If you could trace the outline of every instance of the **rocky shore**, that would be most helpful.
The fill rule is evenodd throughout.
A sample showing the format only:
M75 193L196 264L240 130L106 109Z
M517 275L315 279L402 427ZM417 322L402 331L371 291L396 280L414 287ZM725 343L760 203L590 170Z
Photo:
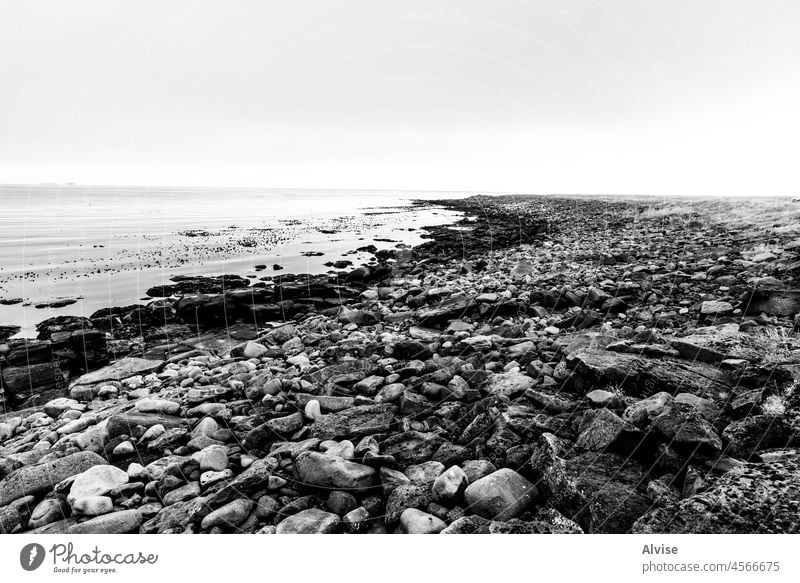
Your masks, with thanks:
M271 273L254 282L239 276L173 278L173 285L147 290L152 302L100 311L87 318L59 316L37 325L38 339L8 340L14 328L0 327L0 402L8 412L0 416L0 533L523 533L800 532L800 226L797 205L723 200L688 205L688 200L559 197L477 197L434 203L466 214L456 227L431 227L429 241L418 248L376 252L374 261L345 273L314 275Z

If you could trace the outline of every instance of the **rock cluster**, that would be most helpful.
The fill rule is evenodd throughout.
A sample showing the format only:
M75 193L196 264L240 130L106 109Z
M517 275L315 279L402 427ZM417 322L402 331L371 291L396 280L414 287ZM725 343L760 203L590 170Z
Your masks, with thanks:
M106 364L109 360L106 333L94 328L93 324L86 318L70 316L59 316L45 320L37 325L38 338L5 340L0 346L0 404L18 408L45 403L48 399L64 394L70 375Z
M666 203L660 207L582 199L478 197L443 203L466 211L469 234L443 227L431 229L432 240L409 254L397 250L342 276L274 276L253 287L184 280L153 294L178 294L140 307L108 310L90 320L90 330L108 330L144 318L177 333L186 322L202 323L203 334L170 337L153 333L125 357L71 379L63 394L38 407L0 416L0 532L67 533L98 532L395 533L798 532L800 340L797 336L796 253L800 246L788 229L776 229L764 251L763 232L743 226L735 230L716 215L688 216ZM41 344L28 342L27 353L51 354L76 332L50 323ZM19 358L9 343L2 353L6 364Z

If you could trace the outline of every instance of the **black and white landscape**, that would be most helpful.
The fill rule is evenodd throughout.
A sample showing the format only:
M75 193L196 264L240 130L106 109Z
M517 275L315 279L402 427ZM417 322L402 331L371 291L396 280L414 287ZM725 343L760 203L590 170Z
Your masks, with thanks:
M0 97L0 210L0 534L159 533L500 533L800 533L800 211L787 134L800 127L791 94L800 15L794 6L704 5L638 7L596 4L457 3L411 6L358 2L290 10L272 3L154 9L119 3L66 2L62 5L0 8L0 46L8 48ZM87 115L85 132L70 125Z

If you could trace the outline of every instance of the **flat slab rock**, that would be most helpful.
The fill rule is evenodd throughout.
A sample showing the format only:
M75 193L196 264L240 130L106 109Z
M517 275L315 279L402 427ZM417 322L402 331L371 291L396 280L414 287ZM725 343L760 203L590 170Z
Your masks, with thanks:
M390 404L356 406L341 412L325 415L316 421L311 428L310 435L323 440L330 439L341 439L359 437L388 431L394 419L395 407Z
M67 478L81 473L94 466L101 465L106 465L106 461L96 453L85 451L68 455L62 458L48 462L21 468L0 481L0 507L26 495L38 494L50 490L59 482Z
M179 417L153 413L142 413L129 412L115 414L109 418L106 426L110 440L122 434L129 435L133 433L133 429L138 426L149 428L155 425L162 425L167 429L172 429L186 426L187 424L185 419Z
M800 360L799 352L786 347L787 339L772 335L740 332L738 324L737 323L698 328L691 334L667 339L683 358L711 363L718 363L726 359L743 359L777 364L786 362L790 363Z
M662 391L672 393L687 392L708 398L713 398L730 391L727 375L716 367L705 363L665 358L661 359L652 359L632 354L620 353L594 349L579 350L568 357L568 363L583 382L585 389L604 388L611 384L618 386L627 394L634 396L646 396Z
M132 357L124 358L112 364L95 371L83 375L76 380L74 384L79 385L90 385L110 381L119 381L137 375L145 375L156 371L160 369L164 362L160 360L151 360Z
M339 457L316 452L305 451L299 454L294 461L294 469L297 479L302 483L316 487L335 489L340 489L348 491L362 491L367 489L372 485L375 472L373 468L360 464L345 460Z
M722 476L707 490L665 507L652 510L638 519L633 527L633 533L708 533L713 534L800 533L800 450L795 450L795 457L769 463L747 464L733 469Z

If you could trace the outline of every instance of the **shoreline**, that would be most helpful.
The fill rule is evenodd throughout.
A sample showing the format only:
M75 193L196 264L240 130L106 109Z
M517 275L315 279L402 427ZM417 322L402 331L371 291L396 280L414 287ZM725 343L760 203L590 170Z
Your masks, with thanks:
M444 211L438 218L435 210L420 210L399 197L385 212L354 195L337 211L328 211L318 218L308 219L306 211L290 216L256 213L252 220L239 223L241 212L230 211L230 223L223 217L205 221L191 210L180 221L195 217L194 228L170 228L162 221L153 223L138 235L130 234L137 220L128 216L116 217L120 200L100 198L100 205L111 206L108 225L98 221L96 210L87 210L85 218L78 220L80 236L73 240L63 240L64 234L46 220L31 226L26 261L8 258L17 238L14 233L22 228L21 219L12 214L5 222L10 229L4 269L0 269L0 324L22 326L18 338L36 336L34 324L52 316L73 315L89 317L99 309L142 302L147 288L170 283L169 278L176 275L214 275L236 273L256 281L260 277L273 271L272 265L285 272L323 273L339 260L349 260L357 264L368 259L368 253L354 250L371 244L381 248L389 248L400 243L414 245L419 242L417 229L434 222L451 220ZM44 243L57 245L53 253L43 254ZM266 204L269 209L281 203L279 196ZM176 201L168 204L175 214Z
M51 373L54 353L70 350L92 370L56 389L40 411L0 416L0 492L0 512L13 506L4 529L15 532L797 532L791 506L800 485L800 337L800 291L800 232L794 225L798 210L784 203L700 201L689 208L668 200L636 201L547 196L476 197L414 204L446 206L465 215L454 224L428 228L429 240L410 250L378 251L374 268L357 267L343 276L277 275L275 284L253 287L237 276L180 281L174 291L203 293L131 308L112 308L87 331L63 321L43 330L55 346L41 364ZM58 474L68 462L78 474L65 496L41 500L44 489L29 476L44 466ZM110 486L95 500L80 503L82 476L102 473ZM696 514L698 499L717 504L711 514ZM102 351L99 338L108 330L119 336ZM38 345L26 347L25 359L49 352ZM27 467L26 484L13 478Z

